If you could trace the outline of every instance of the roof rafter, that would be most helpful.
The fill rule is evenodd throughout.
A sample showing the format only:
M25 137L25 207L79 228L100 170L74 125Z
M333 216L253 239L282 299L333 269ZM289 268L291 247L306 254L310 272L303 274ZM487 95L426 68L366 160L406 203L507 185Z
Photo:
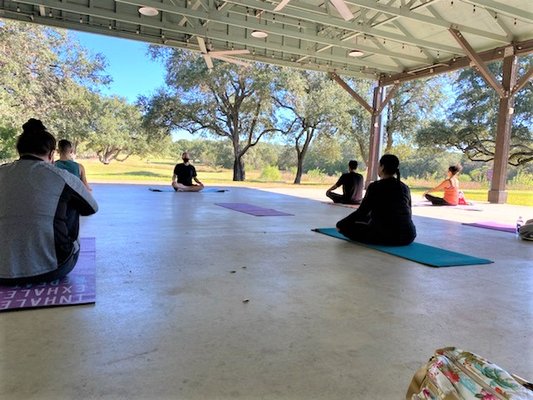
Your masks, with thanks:
M215 12L217 11L206 12L199 10L186 9L165 4L152 0L117 0L117 2L141 6L146 5L157 8L162 11L202 19L209 21L222 23L252 30L261 30L282 36L305 40L311 43L317 43L339 47L349 50L354 46L336 40L323 37L315 33L313 34L297 31L285 30L277 24L266 25L262 25L255 21L245 20L236 21L223 12ZM351 60L346 58L339 62L349 63L355 65L373 67L383 69L397 70L396 66L388 66L366 61L363 63L355 59ZM402 53L397 53L398 58L402 56ZM319 53L313 52L314 56ZM276 50L283 51L280 48Z
M369 0L348 0L347 3L356 5L362 7L369 8L384 13L425 23L432 25L448 28L452 25L463 32L473 34L484 37L487 37L503 43L507 43L509 39L506 35L499 35L486 31L469 27L459 23L447 21L442 19L425 15L411 11L408 7L401 7L399 8L381 4L375 1Z
M134 39L197 51L199 47L193 37L202 37L218 50L247 49L250 53L239 58L287 66L379 79L381 84L427 76L471 65L472 61L466 55L477 54L484 60L502 58L489 49L508 51L511 46L517 55L532 52L533 20L530 5L532 0L456 0L452 3L448 0L345 0L354 16L349 22L340 17L327 0L292 0L279 12L272 12L280 0L0 0L0 16L23 21ZM449 29L456 29L468 39L471 50L466 49L450 35ZM138 10L142 5L159 9L159 15L153 17L141 15ZM250 35L255 30L265 31L269 37L260 39ZM351 57L347 54L354 49L362 51L362 57Z
M521 9L497 2L493 0L462 0L465 2L474 5L489 8L499 13L507 15L511 17L523 20L533 20L533 12L528 12L527 10Z
M387 31L381 30L362 24L355 24L347 22L342 19L334 19L323 14L315 6L314 11L307 11L313 7L308 6L303 9L294 10L294 8L287 6L277 13L297 19L312 21L350 31L354 33L372 35L401 43L408 43L415 46L424 47L435 50L452 54L462 54L462 49L459 47L449 46L444 44L416 38L407 38L401 35ZM229 2L267 11L272 12L274 8L272 4L263 2L259 0L227 0Z

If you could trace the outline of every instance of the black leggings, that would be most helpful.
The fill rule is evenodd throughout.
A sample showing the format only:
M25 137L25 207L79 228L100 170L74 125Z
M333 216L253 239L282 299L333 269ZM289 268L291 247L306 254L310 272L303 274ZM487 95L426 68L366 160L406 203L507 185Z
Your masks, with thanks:
M407 245L413 242L416 236L416 229L412 223L406 224L406 228L392 230L389 228L378 226L367 221L359 221L352 217L353 213L338 222L336 226L343 235L351 239L362 243L382 245L393 246L402 246Z
M453 205L447 202L442 198L430 195L431 194L425 194L425 198L431 202L433 204L431 205L442 206L450 206Z
M349 204L356 205L354 204L359 204L362 202L346 201L344 196L336 193L331 192L327 192L326 195L328 197L335 203Z
M78 242L74 242L73 250L69 257L56 269L46 273L30 277L12 278L7 279L5 278L0 278L0 285L11 286L15 286L45 282L49 282L61 279L73 270L78 260L80 248Z

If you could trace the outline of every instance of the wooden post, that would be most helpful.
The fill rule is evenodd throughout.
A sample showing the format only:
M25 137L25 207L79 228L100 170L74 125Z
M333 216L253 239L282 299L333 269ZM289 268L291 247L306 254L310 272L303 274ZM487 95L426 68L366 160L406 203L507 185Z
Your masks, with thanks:
M494 159L493 166L493 174L491 182L491 188L488 194L488 202L501 204L507 202L507 193L506 189L507 171L513 114L514 94L511 89L516 85L517 69L517 58L511 50L510 54L505 56L503 60L503 76L502 83L504 95L500 97Z
M370 135L369 156L367 174L365 185L367 188L369 184L377 179L379 156L379 142L381 138L380 131L381 120L380 116L382 109L381 105L383 98L383 91L384 89L381 85L374 88L373 104L372 108L373 110L371 120Z
M367 174L365 187L377 179L378 166L381 141L381 114L385 107L392 99L396 93L399 87L399 82L395 82L385 99L383 99L385 92L385 86L379 84L374 88L373 105L371 106L345 82L337 74L332 72L330 76L360 104L371 114L370 142L369 149L369 158L367 164Z

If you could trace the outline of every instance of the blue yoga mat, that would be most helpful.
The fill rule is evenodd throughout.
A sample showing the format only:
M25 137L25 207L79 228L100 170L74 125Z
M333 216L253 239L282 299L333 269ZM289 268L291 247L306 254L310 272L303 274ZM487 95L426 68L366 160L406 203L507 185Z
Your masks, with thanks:
M466 266L470 265L489 264L494 262L490 260L479 258L419 243L415 243L405 246L389 246L366 244L353 241L340 233L334 228L318 228L312 230L333 237L355 243L403 258L434 267Z

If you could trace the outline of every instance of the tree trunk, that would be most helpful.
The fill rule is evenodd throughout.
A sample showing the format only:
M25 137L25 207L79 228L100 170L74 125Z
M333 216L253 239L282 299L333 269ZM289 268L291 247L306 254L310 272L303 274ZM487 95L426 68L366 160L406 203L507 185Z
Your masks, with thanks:
M359 137L356 137L356 140L362 157L366 167L369 163L369 156L368 152L366 148L367 142L363 140Z
M245 179L245 169L244 165L242 161L242 157L240 156L235 156L233 170L233 181L244 181Z
M297 168L296 175L294 180L294 184L299 184L301 183L301 179L303 172L303 165L304 157L303 152L298 152L297 155Z
M301 179L303 172L303 163L311 142L314 136L315 127L307 127L305 130L305 141L300 151L299 147L297 142L295 147L297 152L297 170L294 182L294 184L301 184Z

